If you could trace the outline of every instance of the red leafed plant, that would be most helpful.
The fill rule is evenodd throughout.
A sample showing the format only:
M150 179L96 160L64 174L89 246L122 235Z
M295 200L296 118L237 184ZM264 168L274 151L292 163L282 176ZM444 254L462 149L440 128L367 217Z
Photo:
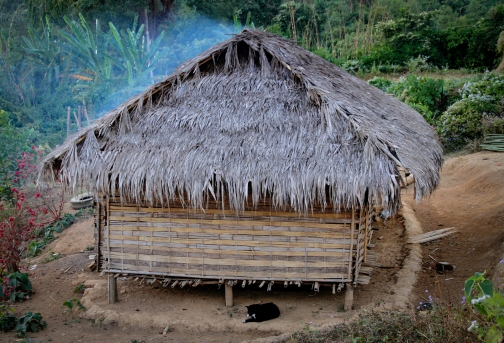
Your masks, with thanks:
M37 149L32 146L32 152L24 152L17 162L17 169L14 173L13 183L17 186L11 188L11 198L0 201L0 276L5 271L11 273L19 271L22 267L20 264L23 252L26 248L26 242L33 238L34 230L59 220L63 204L63 197L60 185L46 185L35 186L37 171L36 163L37 155Z

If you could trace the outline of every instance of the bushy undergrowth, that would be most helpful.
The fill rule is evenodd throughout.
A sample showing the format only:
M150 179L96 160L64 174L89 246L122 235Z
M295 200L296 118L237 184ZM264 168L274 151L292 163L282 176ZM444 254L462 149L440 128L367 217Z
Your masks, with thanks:
M475 336L466 330L471 325L472 314L465 313L463 308L436 307L432 310L413 314L396 312L364 312L353 322L337 325L326 331L310 330L297 331L286 343L347 343L365 343L408 342L413 343L436 342L475 342Z
M401 78L397 81L392 81L386 78L378 77L371 79L369 83L409 105L421 114L429 124L436 128L446 151L453 151L463 148L471 143L478 142L483 138L484 134L491 133L504 134L504 76L492 73L485 73L468 78L454 79L446 81L425 76L410 75Z
M472 140L478 140L482 138L485 133L495 133L504 134L504 75L487 73L469 82L465 83L460 90L461 99L456 102L446 110L440 118L437 126L438 132L444 145L447 150L455 150L465 145Z
M0 198L0 275L5 271L12 273L22 270L21 259L27 247L27 242L34 238L34 232L49 225L60 221L60 215L63 204L63 192L59 183L54 185L46 184L37 186L35 182L37 173L37 163L38 151L33 145L30 152L22 152L20 157L16 160L15 169L11 166L0 166L0 170L10 177L0 179L0 188L9 190L9 192L3 192L4 196ZM8 180L7 185L2 181Z

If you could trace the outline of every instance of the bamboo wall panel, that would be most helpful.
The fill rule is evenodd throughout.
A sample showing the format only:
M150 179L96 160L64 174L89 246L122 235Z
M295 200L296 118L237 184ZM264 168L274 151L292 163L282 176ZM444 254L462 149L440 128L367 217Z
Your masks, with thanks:
M184 277L219 279L223 278L232 279L291 280L316 281L352 282L354 278L355 264L363 254L365 218L357 211L352 220L352 213L313 212L303 216L293 212L283 212L267 211L265 206L256 210L237 212L219 209L192 210L174 206L169 208L151 208L110 201L107 210L101 210L104 219L99 222L107 228L101 230L100 250L103 256L103 270L126 273L140 274L144 273Z

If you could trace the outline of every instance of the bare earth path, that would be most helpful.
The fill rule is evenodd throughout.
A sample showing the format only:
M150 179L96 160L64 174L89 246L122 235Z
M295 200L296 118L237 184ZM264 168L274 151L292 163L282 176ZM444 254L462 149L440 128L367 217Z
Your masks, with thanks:
M430 293L436 298L442 297L452 302L461 300L463 281L476 271L489 270L498 263L502 253L504 214L504 154L484 152L448 159L443 170L441 186L430 199L417 204L412 198L412 189L404 198L426 232L444 227L454 227L459 231L452 236L414 248L407 244L402 217L389 219L385 225L377 223L374 238L379 263L388 268L376 268L370 285L356 287L355 293L354 311L342 312L344 293L331 294L331 288L323 288L317 293L308 286L300 288L293 286L274 285L272 293L257 287L235 287L235 307L229 308L224 307L224 291L216 286L176 289L142 285L137 282L119 281L119 302L108 306L106 295L106 278L82 269L89 261L86 247L93 246L92 219L82 220L62 233L57 241L52 243L43 255L29 262L37 265L31 278L36 292L29 301L14 306L18 315L28 311L41 312L48 324L47 330L30 335L37 342L193 342L239 342L279 335L308 327L315 328L331 325L350 319L363 308L378 308L388 310L399 308L413 308L418 301L424 301ZM274 301L281 308L282 316L270 322L242 324L246 304ZM455 271L441 276L428 268L433 259L456 264ZM61 306L64 300L79 298L87 308L86 312L71 311ZM61 259L47 263L41 263L51 250L63 254ZM0 342L16 342L14 334L0 334ZM85 295L72 293L78 284L86 284ZM414 249L418 250L417 260L410 258ZM161 334L166 325L171 329L166 335ZM416 275L419 279L416 286L412 287Z
M422 245L423 269L414 292L417 302L426 300L428 293L453 303L461 301L463 284L465 280L476 272L486 271L492 275L504 252L503 246L504 238L504 154L493 152L480 152L478 153L450 158L446 161L442 172L441 185L428 200L416 203L409 197L405 197L406 201L411 204L425 232L442 228L454 227L458 232L440 240ZM450 263L456 266L454 272L448 272L444 275L440 275L429 269L429 264L434 263L433 259ZM504 279L500 280L500 275L496 275L494 283L501 288Z

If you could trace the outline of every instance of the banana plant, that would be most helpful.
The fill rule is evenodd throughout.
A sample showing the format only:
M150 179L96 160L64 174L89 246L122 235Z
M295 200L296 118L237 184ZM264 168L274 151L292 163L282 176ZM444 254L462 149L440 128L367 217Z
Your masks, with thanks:
M108 54L107 49L109 43L107 37L101 30L97 21L95 32L91 29L82 14L79 14L79 21L74 20L64 16L64 20L72 32L60 30L60 35L66 39L71 44L72 52L82 63L82 67L79 74L75 74L74 78L82 80L90 79L95 83L99 83L111 79L112 75L113 61L112 57ZM87 76L81 74L83 71Z
M147 79L149 75L154 69L156 64L159 60L167 55L168 51L159 49L165 34L163 30L158 37L152 42L148 43L144 34L145 28L143 24L136 30L137 21L136 17L132 29L123 30L119 32L112 22L109 23L111 33L114 39L112 45L119 57L119 62L117 65L126 73L129 87L133 87L136 84Z
M44 27L41 35L34 31L32 27L28 27L28 37L23 36L23 48L29 57L33 62L35 67L35 71L40 71L43 73L44 81L54 90L59 83L61 68L63 61L63 54L57 42L53 36L51 25L46 17L46 24Z

